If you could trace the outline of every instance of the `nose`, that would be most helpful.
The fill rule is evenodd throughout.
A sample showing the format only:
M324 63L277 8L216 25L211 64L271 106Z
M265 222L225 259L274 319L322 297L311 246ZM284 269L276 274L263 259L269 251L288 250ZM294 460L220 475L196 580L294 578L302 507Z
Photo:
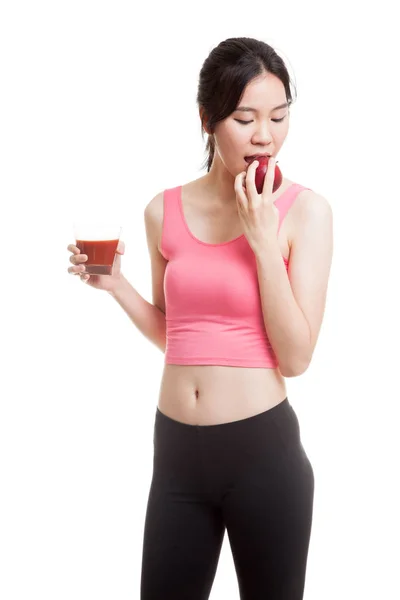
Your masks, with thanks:
M272 139L271 133L270 133L266 122L260 121L254 133L252 141L255 145L266 146L271 143Z

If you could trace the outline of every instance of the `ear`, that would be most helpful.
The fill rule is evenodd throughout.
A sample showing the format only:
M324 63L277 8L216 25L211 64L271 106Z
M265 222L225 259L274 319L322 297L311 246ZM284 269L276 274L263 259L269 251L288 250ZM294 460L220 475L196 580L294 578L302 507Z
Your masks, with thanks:
M206 110L202 107L200 107L199 112L200 117L203 128L207 134L211 135L211 132L208 127L207 124L208 119L207 119L205 111Z

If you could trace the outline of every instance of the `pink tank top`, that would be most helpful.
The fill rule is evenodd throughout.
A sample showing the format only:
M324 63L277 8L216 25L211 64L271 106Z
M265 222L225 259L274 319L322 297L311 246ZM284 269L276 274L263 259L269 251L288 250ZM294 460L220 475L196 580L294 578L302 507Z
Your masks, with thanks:
M164 216L160 248L163 255L168 261L164 279L164 288L166 312L166 341L165 364L196 365L225 365L230 366L276 368L279 364L268 339L264 324L255 256L244 234L226 243L211 244L200 241L190 232L184 216L180 186L164 191ZM284 218L300 191L307 189L299 184L293 184L274 202L279 211L279 229ZM283 258L287 270L289 263Z

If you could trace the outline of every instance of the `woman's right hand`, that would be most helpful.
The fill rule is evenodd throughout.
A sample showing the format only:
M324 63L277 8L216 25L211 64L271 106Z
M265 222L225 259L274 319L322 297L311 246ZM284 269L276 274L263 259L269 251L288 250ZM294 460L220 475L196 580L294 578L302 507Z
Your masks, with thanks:
M85 272L85 266L84 264L88 258L86 254L81 254L79 249L75 244L70 244L66 249L72 253L69 259L73 266L68 268L68 273L79 276L82 281L95 288L104 290L109 292L114 290L123 277L121 271L121 255L123 255L125 250L124 242L120 240L117 247L116 254L112 270L112 275L90 275Z

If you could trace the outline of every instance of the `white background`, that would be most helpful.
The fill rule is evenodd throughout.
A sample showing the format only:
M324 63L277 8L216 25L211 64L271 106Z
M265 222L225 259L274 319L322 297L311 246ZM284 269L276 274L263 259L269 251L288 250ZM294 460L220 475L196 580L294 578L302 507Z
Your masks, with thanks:
M291 129L278 159L285 176L326 196L334 211L335 248L324 322L311 366L303 376L287 380L289 398L300 419L303 443L313 465L316 479L313 531L310 545L305 600L399 599L397 571L399 559L398 426L398 360L397 223L399 196L398 34L393 3L385 0L369 8L363 3L266 2L143 3L78 0L22 2L2 2L0 15L1 223L2 235L1 322L2 360L0 419L0 596L4 600L139 599L142 537L148 490L152 474L153 428L164 355L137 330L109 294L91 288L67 273L73 217L97 213L122 223L126 250L122 270L141 295L151 302L150 268L142 212L151 198L162 190L199 177L204 150L195 98L200 67L212 48L227 37L255 36L274 46L287 63L299 96L291 111ZM210 600L240 599L229 543L226 535Z

